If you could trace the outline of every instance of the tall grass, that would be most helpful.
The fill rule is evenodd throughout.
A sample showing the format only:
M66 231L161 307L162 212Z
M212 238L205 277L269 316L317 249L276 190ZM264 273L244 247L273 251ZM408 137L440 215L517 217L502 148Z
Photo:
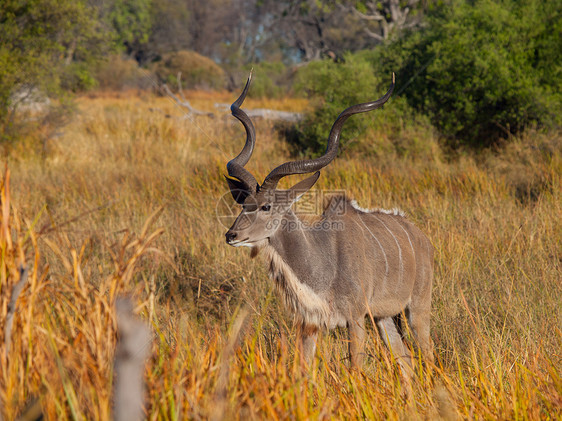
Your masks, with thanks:
M152 351L146 374L148 419L217 419L230 417L246 419L415 418L556 419L562 417L561 244L562 136L530 132L500 149L476 156L467 153L445 161L430 133L415 157L391 151L386 133L367 133L367 139L386 148L386 154L362 155L349 149L322 173L317 189L346 191L366 207L400 207L431 237L437 251L431 331L438 363L427 370L420 361L411 400L406 400L397 367L371 328L368 335L366 364L362 372L348 369L345 332L336 331L322 336L313 369L305 370L295 356L295 329L278 300L262 262L224 244L224 228L214 214L222 194L228 194L223 177L225 162L238 152L244 140L244 130L229 117L184 119L181 111L164 98L125 95L84 98L79 103L81 112L59 137L36 149L30 140L11 145L4 155L11 172L5 172L1 185L0 256L0 308L3 321L21 266L29 267L29 279L17 302L9 354L1 340L0 409L6 419L14 419L31 402L38 399L46 418L108 419L111 413L112 365L115 342L115 298L123 293L134 297L138 312L153 330ZM248 168L259 178L288 157L287 149L268 122L257 121L258 145ZM188 96L195 107L213 111L213 102L227 102L233 98L194 92ZM291 109L291 100L260 102L248 100L247 108L264 106ZM413 132L403 134L420 141Z

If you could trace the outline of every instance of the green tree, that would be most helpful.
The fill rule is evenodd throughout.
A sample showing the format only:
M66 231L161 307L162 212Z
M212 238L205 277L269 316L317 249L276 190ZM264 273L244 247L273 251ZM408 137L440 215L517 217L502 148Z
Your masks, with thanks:
M153 0L89 0L89 4L97 9L100 21L105 25L107 32L111 34L116 48L121 51L124 50L127 55L135 57L145 48L150 36L153 22L152 16Z
M562 62L561 58L562 32L562 0L545 2L534 0L475 1L453 0L449 5L434 10L426 28L422 31L412 32L375 53L372 58L374 66L398 70L397 94L402 93L413 107L429 115L437 128L449 139L475 145L493 144L499 138L518 132L528 126L553 127L560 124L562 113Z
M18 105L28 94L39 92L43 95L57 96L65 89L78 89L91 86L94 82L89 70L92 64L106 49L107 35L100 27L95 10L83 1L71 0L5 0L0 3L0 136L4 137L12 125L14 113Z

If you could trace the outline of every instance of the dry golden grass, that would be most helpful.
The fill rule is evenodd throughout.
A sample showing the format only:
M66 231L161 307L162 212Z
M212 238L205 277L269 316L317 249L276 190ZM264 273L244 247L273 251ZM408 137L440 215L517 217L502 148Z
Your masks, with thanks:
M323 171L317 189L344 189L366 207L401 207L431 237L436 249L436 273L433 298L432 334L438 365L428 370L420 362L411 401L405 402L397 368L371 328L367 345L369 357L362 373L347 369L345 335L338 331L322 336L314 368L305 372L295 357L295 329L277 299L262 262L224 244L225 228L217 222L215 207L227 189L223 177L226 161L239 151L244 139L243 129L230 117L184 119L181 112L169 99L129 93L81 98L80 112L62 134L36 151L31 140L3 149L12 176L0 182L0 326L3 335L6 310L22 264L29 268L29 281L18 300L9 355L1 336L0 409L6 419L13 419L34 399L39 399L46 418L109 419L111 411L112 365L115 342L115 298L122 293L133 296L139 313L153 329L152 356L148 364L146 411L149 419L201 419L229 417L245 419L427 419L559 419L562 415L561 339L562 269L562 136L529 133L497 151L477 156L466 154L448 163L441 157L435 139L428 135L424 146L410 156L393 153L389 133L366 133L367 140L384 148L385 154L359 154L374 147L347 151ZM248 167L260 178L289 156L270 123L259 121L257 149ZM191 92L188 96L196 108L214 112L214 102L232 102L232 95ZM307 104L290 100L262 102L249 100L247 106L302 111ZM405 132L406 137L417 142L416 133Z

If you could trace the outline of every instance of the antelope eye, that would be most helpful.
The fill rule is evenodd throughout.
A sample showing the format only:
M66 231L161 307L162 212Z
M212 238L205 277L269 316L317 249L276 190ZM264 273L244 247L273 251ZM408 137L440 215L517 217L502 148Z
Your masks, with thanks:
M262 206L261 209L262 211L266 211L266 212L271 210L271 206L270 204L266 204Z

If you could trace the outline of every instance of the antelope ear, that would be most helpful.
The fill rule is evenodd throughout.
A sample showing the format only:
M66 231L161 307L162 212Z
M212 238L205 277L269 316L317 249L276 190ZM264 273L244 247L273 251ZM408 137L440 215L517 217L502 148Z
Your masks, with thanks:
M236 178L230 177L225 175L225 178L228 184L231 193L235 201L239 204L243 204L248 196L251 195L250 189L248 185L244 182Z
M310 188L312 188L317 181L320 175L320 171L317 172L305 179L299 182L289 189L289 196L291 200L295 201L299 200L301 196L305 194Z

